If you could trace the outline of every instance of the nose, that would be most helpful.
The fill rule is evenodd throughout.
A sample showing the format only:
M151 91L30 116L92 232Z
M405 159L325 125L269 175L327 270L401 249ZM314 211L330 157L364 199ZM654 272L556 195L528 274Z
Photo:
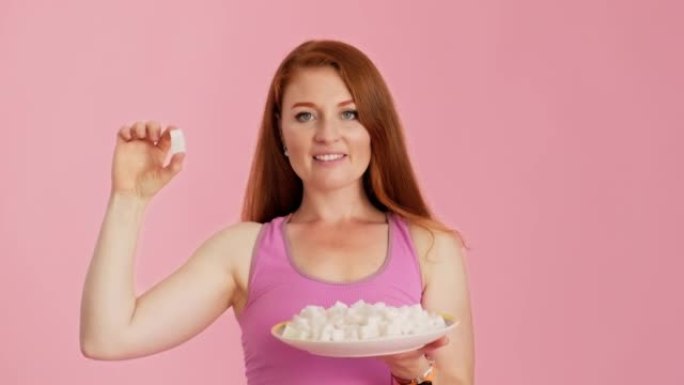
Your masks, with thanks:
M319 120L319 124L316 128L316 132L314 137L314 141L323 143L334 142L339 139L340 133L339 126L339 122L332 118L325 118Z

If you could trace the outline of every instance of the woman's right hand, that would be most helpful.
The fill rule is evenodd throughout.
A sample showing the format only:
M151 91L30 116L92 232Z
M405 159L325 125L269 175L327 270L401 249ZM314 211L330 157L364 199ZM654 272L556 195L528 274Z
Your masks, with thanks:
M181 171L185 153L177 153L173 155L168 165L164 166L164 161L171 146L171 140L170 131L176 127L170 126L162 133L160 123L152 121L147 123L137 122L129 126L123 126L118 132L112 167L112 195L116 194L130 196L148 201L176 175Z

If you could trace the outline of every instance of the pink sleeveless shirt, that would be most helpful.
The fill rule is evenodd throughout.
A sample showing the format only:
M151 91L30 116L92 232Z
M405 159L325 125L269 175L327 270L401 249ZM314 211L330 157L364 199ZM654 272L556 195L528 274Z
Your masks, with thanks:
M242 341L248 385L303 384L315 384L338 385L345 384L367 385L390 384L391 378L388 366L376 358L339 358L319 357L286 345L271 335L270 330L273 325L291 318L307 305L330 307L338 300L350 305L361 299L369 303L382 302L392 306L410 305L421 303L422 281L418 261L407 224L400 216L388 212L389 241L388 250L384 263L378 271L363 279L347 283L328 282L305 274L294 265L283 228L290 216L278 217L263 225L254 247L249 278L247 303L237 318L242 330Z

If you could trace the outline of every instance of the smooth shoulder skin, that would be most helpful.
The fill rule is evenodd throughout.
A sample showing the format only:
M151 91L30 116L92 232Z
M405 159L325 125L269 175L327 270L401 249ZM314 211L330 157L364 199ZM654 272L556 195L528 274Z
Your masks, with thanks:
M432 238L427 229L414 225L410 225L410 231L417 252L419 256L424 286L422 306L428 310L445 312L454 316L460 323L448 336L449 340L448 344L434 351L433 356L436 362L438 383L454 384L459 383L474 384L474 339L466 268L464 247L458 238L452 234L433 230L434 236L434 244L431 250Z
M245 266L248 271L254 243L263 224L253 222L242 222L230 226L215 233L196 250L183 265L166 278L137 298L135 310L129 325L115 346L108 346L107 351L99 352L95 359L112 360L127 359L149 355L169 349L188 340L206 328L231 306L239 286L245 287L243 282Z

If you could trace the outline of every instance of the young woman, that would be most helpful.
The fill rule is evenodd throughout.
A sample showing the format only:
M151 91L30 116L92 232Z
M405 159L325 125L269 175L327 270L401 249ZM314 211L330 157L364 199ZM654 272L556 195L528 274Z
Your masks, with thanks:
M184 153L175 154L167 166L162 165L170 146L170 131L151 121L123 127L118 133L113 163L110 201L86 279L82 301L81 344L84 355L95 359L114 360L149 355L175 346L195 336L231 306L241 327L248 384L379 384L398 383L473 384L474 346L463 242L457 234L433 218L420 193L406 151L401 125L386 85L373 63L358 49L338 41L308 41L295 48L281 63L271 83L244 203L243 220L210 236L177 271L136 299L133 283L133 256L145 208L156 193L181 171ZM461 323L446 337L413 352L368 358L332 358L315 356L287 346L270 335L270 328L277 322L289 319L306 305L332 306L337 300L350 304L360 300L398 306L420 303L425 309L451 314Z

